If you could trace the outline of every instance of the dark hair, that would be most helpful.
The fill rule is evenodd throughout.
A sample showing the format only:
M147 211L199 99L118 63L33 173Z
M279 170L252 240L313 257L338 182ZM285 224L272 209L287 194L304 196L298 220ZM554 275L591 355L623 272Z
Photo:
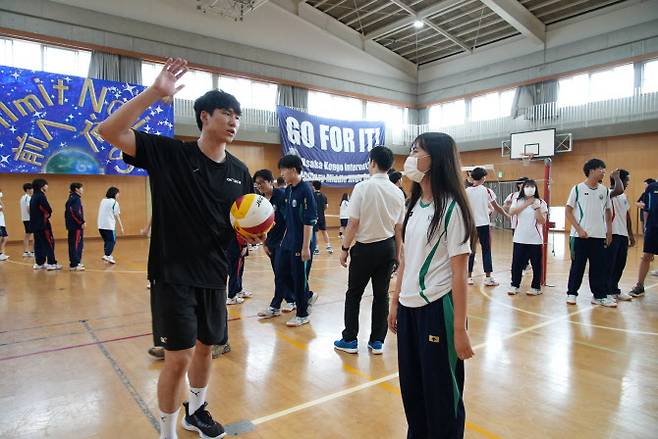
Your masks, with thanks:
M221 90L211 90L195 100L194 105L195 117L198 128L202 131L201 112L205 111L211 116L216 109L231 110L239 116L241 113L241 109L239 101L232 95Z
M427 152L431 158L431 167L426 175L430 177L430 181L435 211L428 230L428 242L437 232L441 221L448 207L448 197L452 198L460 208L464 221L466 230L462 243L466 242L470 238L475 238L475 224L462 182L461 165L456 145L452 137L444 133L428 132L420 135L414 140L414 144ZM412 211L421 196L421 187L419 183L413 182L412 191L403 226L403 237ZM477 168L473 171L480 169L486 173L479 178L487 174L482 168Z
M343 193L341 199L341 204L344 201L349 201L349 198L347 193Z
M301 174L302 168L302 162L300 157L296 155L289 154L284 156L279 160L278 165L279 170L283 168L289 169L293 168L297 170L297 172Z
M70 192L74 192L78 189L79 189L83 186L82 183L76 182L72 182L70 185Z
M485 168L480 167L476 167L476 168L472 170L470 175L472 179L478 181L485 177L488 173Z
M285 180L282 176L278 176L280 177L277 177L276 182L278 186L285 186Z
M113 186L109 188L108 189L106 193L106 198L115 198L118 193L120 192L118 188Z
M622 183L626 183L628 180L630 174L629 171L620 168L618 171L619 171L619 176ZM614 186L615 182L615 181L612 175L611 174L610 179L611 186Z
M400 180L402 177L402 173L398 171L395 171L389 174L389 179L392 183L397 184Z
M312 185L315 190L318 191L321 189L322 185L323 184L319 181L316 180L312 182Z
M274 180L274 178L272 172L268 169L262 169L260 170L259 170L254 174L253 179L254 181L259 177L266 181L270 182L271 184Z
M33 189L33 187L32 183L26 183L24 184L23 185L23 191L25 191L25 192L31 189Z
M40 178L38 178L34 180L33 179L32 186L35 192L36 191L42 191L42 188L46 185L48 184L47 180Z
M594 158L589 160L585 163L583 167L583 171L586 177L588 177L591 170L594 170L600 168L606 168L606 166L604 162L603 161L599 159Z
M534 186L536 189L535 193L534 198L541 200L541 198L539 192L539 188L535 180L531 179L528 179L524 181L523 185L520 190L519 194L518 199L525 199L525 197L524 188L528 186Z
M530 178L526 177L522 177L518 179L517 178L516 184L518 185L520 184L522 185Z
M388 148L384 146L375 146L369 153L369 159L373 161L381 171L388 171L392 167L394 159L393 152Z
M651 184L656 182L656 180L652 178L647 178L647 179L643 181L647 184Z

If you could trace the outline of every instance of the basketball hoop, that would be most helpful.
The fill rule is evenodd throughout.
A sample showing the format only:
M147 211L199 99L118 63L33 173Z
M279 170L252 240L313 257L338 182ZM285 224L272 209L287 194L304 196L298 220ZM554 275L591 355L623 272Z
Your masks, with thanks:
M522 163L524 167L528 167L535 157L537 155L532 153L528 153L526 154L522 154L521 157Z

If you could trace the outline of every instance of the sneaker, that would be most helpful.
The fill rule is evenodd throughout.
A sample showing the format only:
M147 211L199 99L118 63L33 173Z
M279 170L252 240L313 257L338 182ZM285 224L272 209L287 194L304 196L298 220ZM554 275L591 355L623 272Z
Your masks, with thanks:
M313 252L313 256L314 255L316 256L320 254L320 252L319 248L316 247Z
M658 269L656 270L654 270L649 273L653 276L658 276Z
M328 246L327 245L326 250L329 255L333 254L333 250L332 246Z
M381 355L383 352L383 342L379 341L368 342L368 348L371 353L375 355Z
M189 413L189 403L187 401L183 403L185 410L185 416L182 421L182 425L185 430L197 432L201 438L205 439L212 438L212 439L225 437L226 433L222 425L214 420L210 414L206 409L208 403L206 402L195 412L192 414Z
M49 271L57 271L62 269L62 265L58 264L46 264L46 270Z
M150 348L149 348L147 352L152 357L157 360L164 360L165 352L164 347L155 346Z
M287 313L289 313L295 310L296 310L296 304L294 303L286 303L282 308L282 312Z
M356 354L358 351L358 344L357 340L349 341L349 342L342 339L334 341L334 349L348 353L352 354Z
M472 277L468 277L467 282L468 285L474 285L474 281Z
M80 264L74 267L70 267L70 271L85 271L85 269L84 265Z
M631 291L629 291L628 295L634 298L640 297L644 296L645 292L644 287L643 285L635 285Z
M0 261L4 261L10 258L9 257L9 256L3 253L1 254L0 255Z
M245 303L243 298L236 295L235 297L231 298L227 298L226 304L229 305L233 305Z
M526 293L526 295L531 296L537 296L542 294L542 292L540 289L530 288Z
M519 293L520 292L520 288L512 286L510 286L507 293L509 295L515 295Z
M608 296L608 297L598 299L594 297L591 301L592 304L601 306L606 307L616 308L617 307L617 303L613 299Z
M310 315L312 311L313 306L317 301L319 296L317 293L313 292L311 292L311 296L309 299L307 309L308 314Z
M577 301L576 303L577 296L576 295L572 295L568 294L567 296L566 303L570 305L576 305Z
M47 264L39 265L35 263L33 266L33 269L36 270L45 270L47 266L45 265Z
M262 319L267 319L279 316L281 315L281 310L279 309L274 308L270 306L266 309L257 313L257 316Z
M632 299L633 297L627 293L624 293L622 292L616 295L615 294L617 302L618 301L632 301Z
M23 252L22 257L28 258L32 256L32 254L31 253L26 251L27 252Z
M215 359L222 355L229 353L231 351L231 347L229 343L228 343L224 345L213 345L212 350L212 359Z
M35 253L33 252L29 252L29 257L34 257L35 255Z
M500 284L492 277L486 277L483 283L486 286L497 286Z
M304 317L295 316L286 322L286 325L290 327L297 327L301 326L310 322L310 320L308 316Z
M151 288L151 286L150 281L145 288L150 290Z
M116 262L112 255L108 256L104 256L106 255L102 256L102 260L111 264L116 264Z
M249 298L251 298L253 295L253 293L245 290L243 290L236 295L244 299Z

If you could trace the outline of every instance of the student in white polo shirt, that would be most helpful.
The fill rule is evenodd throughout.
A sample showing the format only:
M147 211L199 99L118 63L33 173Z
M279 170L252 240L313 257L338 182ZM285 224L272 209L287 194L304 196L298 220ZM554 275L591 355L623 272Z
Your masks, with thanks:
M602 160L594 158L584 164L583 171L587 180L576 185L571 189L565 209L566 219L571 223L570 244L572 261L569 276L567 294L567 304L575 305L584 274L585 266L589 261L589 284L594 297L591 303L606 307L616 307L617 303L612 297L608 297L606 283L608 278L606 274L605 249L612 241L612 227L611 194L605 186L601 183L605 174L606 165ZM613 193L615 197L622 188L618 186Z
M104 261L112 264L116 263L112 255L116 241L116 222L118 221L123 235L124 229L120 216L120 207L118 201L120 193L119 189L115 187L109 187L106 193L106 197L101 200L98 213L98 224L99 232L104 242L104 254L102 258Z
M528 179L528 177L520 177L516 182L515 186L516 190L508 195L505 199L503 204L503 208L510 216L510 221L513 232L516 228L518 220L517 215L510 214L510 210L513 202L518 199L522 189L523 185Z
M348 285L346 296L344 317L345 327L342 333L342 338L334 342L335 349L350 353L358 353L359 312L361 299L368 283L372 282L373 296L370 337L367 348L374 354L381 354L387 331L388 301L388 293L391 275L401 256L402 240L402 227L405 211L404 206L405 202L403 193L388 178L387 171L391 168L394 158L392 151L384 146L376 146L369 152L369 166L370 178L357 184L353 190L349 206L349 220L343 238L340 261L345 268L350 257ZM356 243L350 248L353 241Z
M501 206L496 202L496 196L494 192L483 185L486 180L487 172L484 168L478 167L471 172L471 178L473 186L466 188L466 192L475 222L479 242L482 250L483 266L486 276L484 282L484 286L496 286L500 284L491 276L493 271L491 250L490 223L490 207L504 216L508 216ZM475 256L475 247L469 258L468 271L468 284L473 285L472 274Z
M467 299L466 271L471 239L476 232L460 174L460 162L455 143L451 137L442 133L424 133L417 138L405 163L405 175L414 182L404 225L404 250L395 288L392 293L389 315L389 329L397 334L400 387L408 426L408 438L460 438L464 436L465 410L462 396L464 385L464 361L474 355L466 329Z
M632 296L620 290L619 283L627 262L628 247L635 247L635 239L633 233L630 215L630 205L626 193L622 193L616 196L611 196L612 214L612 241L606 250L606 260L608 264L607 294L613 296L616 300L627 301L632 301ZM624 169L620 169L618 174L614 174L610 177L611 187L611 194L618 185L622 185L624 192L630 182L630 175L628 171ZM617 182L614 175L618 175L618 180Z
M542 257L543 233L543 226L546 222L548 209L546 204L540 197L538 188L535 180L528 179L523 184L517 199L513 201L509 211L510 215L517 218L517 222L513 238L513 256L512 260L511 285L508 294L513 295L518 294L524 268L530 260L533 270L533 277L531 287L527 292L528 295L541 295Z
M25 183L23 186L24 195L20 199L19 203L20 207L21 217L24 227L24 248L23 257L34 257L33 247L34 249L34 235L30 223L30 201L33 191L32 183Z

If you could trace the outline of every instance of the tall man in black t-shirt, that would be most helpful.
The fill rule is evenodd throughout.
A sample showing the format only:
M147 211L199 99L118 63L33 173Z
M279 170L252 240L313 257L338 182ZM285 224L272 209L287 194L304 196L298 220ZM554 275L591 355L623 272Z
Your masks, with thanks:
M152 285L152 315L166 353L158 384L161 438L176 439L176 421L181 399L180 390L187 372L190 384L188 401L184 402L185 417L182 423L185 429L198 432L211 439L225 436L224 428L207 411L205 397L210 375L212 345L223 344L227 338L226 290L228 266L226 246L234 232L229 221L230 208L235 199L253 191L252 179L246 166L226 150L226 146L234 139L238 128L241 111L239 102L231 95L221 91L210 91L196 100L194 105L196 121L201 133L197 141L189 142L133 131L131 127L142 113L156 101L176 93L183 85L175 85L187 70L187 60L169 59L153 84L117 110L99 126L98 131L106 140L124 152L124 162L148 170L150 178L153 214L148 267L148 275ZM263 235L250 243L263 242Z

